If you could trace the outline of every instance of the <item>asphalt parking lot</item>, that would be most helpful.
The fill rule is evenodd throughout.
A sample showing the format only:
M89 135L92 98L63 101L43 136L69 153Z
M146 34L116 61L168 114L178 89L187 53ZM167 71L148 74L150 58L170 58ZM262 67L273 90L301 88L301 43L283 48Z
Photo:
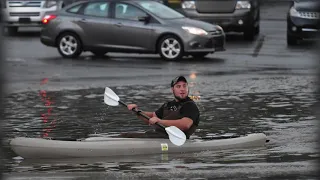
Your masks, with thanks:
M242 35L231 33L227 35L226 51L208 55L205 59L197 60L188 58L175 62L164 61L157 55L149 55L114 53L108 53L105 57L97 58L90 53L83 53L79 59L63 59L56 49L42 45L39 39L39 29L29 28L22 29L16 36L6 36L4 42L6 78L6 101L10 106L6 110L10 116L5 121L6 137L32 135L42 133L43 125L38 121L41 104L37 91L48 90L54 95L52 99L62 102L55 107L56 116L60 119L60 126L56 134L62 136L74 135L83 137L95 133L103 133L143 128L124 109L107 107L102 101L103 88L107 86L123 93L121 97L126 101L138 102L145 109L157 106L159 98L167 97L169 84L172 77L183 74L190 78L193 92L201 94L200 104L205 117L199 134L221 133L264 132L271 140L267 149L252 151L231 152L226 154L203 153L188 157L169 156L169 160L159 160L159 158L134 159L130 163L118 161L102 160L98 163L85 161L66 165L60 162L49 165L45 162L35 163L12 158L6 168L8 179L38 178L63 179L126 178L160 178L167 177L196 178L203 177L221 179L241 179L257 178L280 179L314 178L317 171L313 164L315 159L320 156L314 147L314 134L317 122L310 108L315 101L313 94L316 82L315 77L318 66L315 42L303 42L295 47L288 47L286 43L286 13L288 9L288 1L275 1L263 6L261 10L261 26L260 33L253 42L243 41ZM55 174L46 174L42 172L52 172Z
M81 86L86 87L99 85L105 83L105 79L110 79L110 84L118 82L111 79L118 78L123 78L129 81L121 81L129 84L142 81L157 76L163 77L185 72L194 71L200 72L215 71L225 69L230 70L245 69L264 66L299 67L300 68L314 68L313 42L304 42L296 47L287 47L286 42L286 24L285 19L288 8L288 2L282 2L272 6L269 4L264 5L261 10L261 33L251 42L243 41L242 35L232 33L227 35L226 51L213 54L202 60L186 59L180 62L163 62L158 55L148 55L109 53L103 58L94 58L90 52L83 53L81 57L77 60L64 59L58 54L57 49L44 46L39 39L39 33L38 29L23 29L16 35L5 38L4 48L6 55L6 60L8 69L7 74L7 83L11 91L37 88L38 80L42 77L54 79L59 79L57 83L53 83L53 87L62 86ZM95 78L95 82L88 85L86 81L90 81ZM74 81L70 84L71 79L78 79ZM157 78L157 80L162 81L162 78ZM120 71L125 73L116 73ZM167 73L163 73L164 69Z

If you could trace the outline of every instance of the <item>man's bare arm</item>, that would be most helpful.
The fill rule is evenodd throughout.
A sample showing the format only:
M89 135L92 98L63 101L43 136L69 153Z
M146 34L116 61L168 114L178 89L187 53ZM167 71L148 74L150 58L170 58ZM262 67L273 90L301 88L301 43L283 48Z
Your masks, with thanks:
M154 117L155 115L156 117L155 112L152 112L142 111L140 112L146 115L150 118ZM142 120L147 124L149 124L149 119L147 119L142 116L138 115L138 118Z
M174 120L161 120L158 122L165 126L175 126L183 131L185 131L189 129L192 125L193 124L193 120L189 118L185 117L180 119Z

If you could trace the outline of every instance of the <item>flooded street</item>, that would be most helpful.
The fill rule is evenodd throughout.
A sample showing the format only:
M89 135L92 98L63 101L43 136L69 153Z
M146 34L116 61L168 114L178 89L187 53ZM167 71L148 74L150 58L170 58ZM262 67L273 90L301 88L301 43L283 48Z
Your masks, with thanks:
M319 150L316 145L317 140L318 122L314 114L318 110L313 106L316 102L315 94L317 80L315 76L318 66L312 43L306 42L293 47L287 47L285 15L288 5L276 7L262 7L261 33L251 42L243 41L242 36L231 34L227 36L226 51L210 54L206 58L197 60L189 58L174 62L163 61L158 55L123 54L119 53L107 53L105 57L94 57L88 52L84 53L77 59L64 59L58 54L57 49L47 47L41 44L38 32L22 32L18 35L5 38L4 49L6 53L5 64L6 74L4 106L5 114L2 129L5 133L5 178L10 180L33 179L77 179L81 180L102 179L195 179L272 179L291 180L302 179L317 179L316 175L318 171L316 162L319 158ZM8 145L8 139L16 137L45 137L69 139L116 135L125 132L139 132L152 129L123 106L108 106L103 102L104 87L109 87L126 103L137 103L142 110L153 111L160 107L164 102L172 99L169 85L172 79L179 75L187 76L190 87L190 96L194 98L201 112L201 118L199 126L192 139L238 136L254 133L265 133L269 141L264 147L236 150L209 151L181 154L165 154L95 158L57 159L48 160L42 159L23 159L12 151Z
M312 112L312 106L315 102L313 93L315 86L315 81L312 76L290 75L252 75L218 78L198 75L191 83L190 95L201 97L196 101L202 113L202 119L194 138L207 137L222 135L242 135L250 133L261 132L265 133L270 141L266 147L246 150L234 150L218 152L203 152L188 154L165 154L133 157L129 156L93 159L71 159L43 161L23 160L11 153L12 157L6 171L20 174L45 172L62 174L67 177L80 177L88 179L101 176L114 177L151 177L157 179L169 177L197 177L224 178L228 179L242 177L246 179L267 177L288 179L293 178L315 178L315 161L318 154L315 146L317 125L315 117ZM12 94L7 99L6 113L7 117L6 128L8 138L23 136L35 137L80 138L101 135L114 135L122 132L147 130L150 128L125 108L121 106L115 107L109 106L103 103L103 96L104 88L95 88L97 89L51 92L46 92L46 96L53 103L45 104L41 99L43 91ZM144 110L153 110L159 107L164 100L171 100L171 94L166 85L146 86L123 86L111 87L119 96L121 100L127 103L136 103ZM50 115L45 121L40 116L51 108Z

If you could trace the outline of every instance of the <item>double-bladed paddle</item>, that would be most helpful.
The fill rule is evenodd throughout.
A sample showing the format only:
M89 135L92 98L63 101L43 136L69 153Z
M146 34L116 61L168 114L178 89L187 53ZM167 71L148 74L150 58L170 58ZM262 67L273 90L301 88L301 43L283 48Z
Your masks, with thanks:
M185 143L186 139L186 135L178 128L174 126L166 127L161 124L157 123L155 124L162 128L167 132L167 133L171 142L176 145L179 146L183 145ZM119 103L124 106L127 107L127 104L126 104L120 100L120 98L108 87L105 88L104 96L104 100L105 104L112 106L118 106L119 104ZM131 110L137 113L143 117L149 120L150 118L146 115L141 112L136 110L137 109L133 109Z

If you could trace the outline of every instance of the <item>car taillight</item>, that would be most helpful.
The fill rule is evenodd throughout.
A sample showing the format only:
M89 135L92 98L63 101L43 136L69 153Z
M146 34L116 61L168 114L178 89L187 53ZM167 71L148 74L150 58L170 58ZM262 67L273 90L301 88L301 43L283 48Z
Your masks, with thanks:
M56 18L58 16L54 15L48 15L44 16L44 18L42 20L43 25L44 24L48 24L50 20L52 20Z

